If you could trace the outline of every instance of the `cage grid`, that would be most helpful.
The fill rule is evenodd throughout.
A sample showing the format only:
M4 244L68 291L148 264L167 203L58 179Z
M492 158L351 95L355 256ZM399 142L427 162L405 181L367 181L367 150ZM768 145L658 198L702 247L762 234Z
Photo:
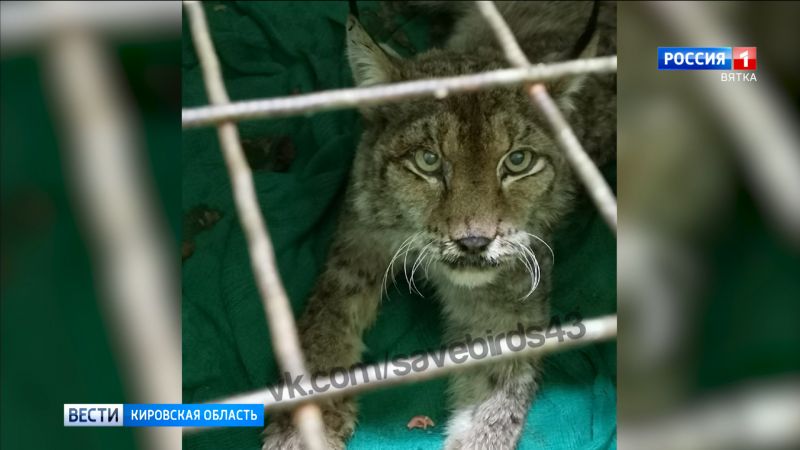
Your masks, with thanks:
M777 90L751 90L745 95L730 96L728 90L708 81L700 90L701 96L711 104L725 129L739 145L735 146L752 188L756 190L761 212L779 226L782 234L796 242L800 214L793 196L796 192L796 158L799 139L792 120L797 114L788 108ZM608 57L604 68L576 65L598 63L603 57L473 74L451 79L421 80L371 88L325 91L293 98L278 98L183 109L183 127L208 126L225 121L284 116L403 99L393 88L412 83L421 84L407 96L441 95L501 85L519 84L581 73L616 71L616 57ZM89 7L58 10L58 3L42 2L3 2L1 6L0 47L4 56L38 49L57 50L65 32L85 28L93 38L120 37L152 38L162 32L162 27L180 30L181 16L168 7L172 2L95 2ZM697 7L667 8L665 3L646 6L651 13L657 13L663 25L678 36L691 41L718 40L726 42L733 40L731 34L715 27L712 11ZM698 415L681 411L681 421L639 431L643 442L653 443L651 431L657 431L665 448L678 436L686 436L688 423L697 428L697 440L707 446L717 445L721 438L699 429L704 423ZM746 400L703 404L704 412L718 416L732 413L744 403L752 409L777 408L759 397L773 386L769 384L755 387ZM180 372L168 369L147 357L135 362L160 375L135 382L146 390L161 390L175 379L180 381ZM602 339L616 336L616 317L586 320L587 330L600 332L602 322L608 326ZM150 348L147 356L180 349L179 336L162 340L162 345ZM71 132L86 133L103 124L85 122L81 116L68 124ZM82 176L81 169L93 168L88 159L76 157L70 170ZM267 390L228 398L224 400L250 399L259 402L267 396ZM797 436L790 420L782 431L772 426L768 432L785 436ZM175 440L149 441L150 448L175 448ZM110 282L114 290L137 289L134 285L119 279ZM780 393L772 400L791 401L797 396L795 390ZM77 59L61 58L67 70L75 70L80 63ZM54 91L76 89L54 78ZM192 122L192 114L207 111L209 120ZM745 427L740 427L727 443L741 441ZM120 315L126 326L135 325L140 318ZM265 405L266 409L296 406L299 402ZM589 331L583 341L574 344L591 343L599 338ZM105 217L90 217L91 226L101 226ZM97 214L114 214L117 208L98 208ZM177 390L170 390L169 396L158 396L158 402L169 401ZM149 255L144 262L160 264L156 255ZM91 85L89 77L75 79L86 87ZM161 433L172 429L147 429L145 433ZM105 307L112 309L121 305L113 299ZM77 116L86 113L80 107L70 111ZM232 115L255 107L253 114ZM558 351L566 347L556 343L550 351ZM120 102L119 96L110 95L108 101ZM124 132L132 124L119 122ZM66 4L83 4L89 2L62 2ZM107 183L108 188L116 188L116 183ZM146 183L135 183L134 188L140 188ZM120 152L112 152L110 156L119 157ZM86 196L76 189L77 197ZM377 382L374 389L386 385ZM567 71L566 65L577 64ZM408 382L422 378L409 377ZM165 358L176 362L181 358ZM770 83L768 78L759 84ZM133 341L138 337L125 336ZM148 321L148 328L156 326ZM133 293L139 299L147 298Z
M185 0L192 37L211 106L182 109L182 127L187 128L215 125L232 186L237 212L245 233L252 267L269 326L276 359L282 371L309 380L290 304L278 274L272 245L256 196L251 172L243 153L236 123L240 120L281 117L391 102L426 96L441 98L451 94L505 85L521 84L549 123L558 145L577 174L604 219L616 235L616 197L597 167L588 156L541 81L578 74L616 72L616 56L582 59L557 63L530 65L507 24L492 1L477 1L477 6L496 36L506 57L515 68L454 77L411 81L380 86L323 91L302 95L230 103L202 5L198 0ZM610 315L582 321L586 331L583 337L561 341L549 340L539 347L516 352L505 350L478 360L470 355L460 364L429 365L426 370L371 380L364 376L363 370L381 370L387 361L363 367L361 372L355 371L355 382L295 398L273 394L286 388L281 385L219 399L213 403L263 403L266 410L293 409L293 420L306 447L313 450L325 448L321 412L315 401L405 383L424 380L500 360L553 352L616 338L617 315ZM183 432L196 432L202 428L185 428Z

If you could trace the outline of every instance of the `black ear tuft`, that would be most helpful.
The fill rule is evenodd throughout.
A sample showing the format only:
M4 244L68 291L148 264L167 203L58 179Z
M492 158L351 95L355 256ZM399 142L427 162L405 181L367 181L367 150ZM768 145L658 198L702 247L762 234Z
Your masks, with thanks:
M396 65L398 61L396 54L390 54L373 40L355 17L350 15L346 24L347 32L347 55L356 85L363 86L382 84L398 80L399 71Z

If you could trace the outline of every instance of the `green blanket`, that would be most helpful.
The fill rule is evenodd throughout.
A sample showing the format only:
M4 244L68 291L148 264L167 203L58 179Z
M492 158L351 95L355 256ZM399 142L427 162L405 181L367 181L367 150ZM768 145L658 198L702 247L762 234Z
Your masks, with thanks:
M185 214L197 206L219 211L220 220L213 226L191 235L192 245L183 264L183 402L194 403L264 387L278 379L266 322L252 277L244 237L236 217L228 179L214 129L186 130L183 140L183 206ZM357 112L345 111L286 119L243 122L239 125L243 138L258 142L250 152L255 184L274 244L281 274L296 314L300 313L324 261L337 218L360 129ZM290 3L206 2L206 12L232 100L281 96L353 85L344 54L344 24L348 11L347 2ZM554 355L546 359L541 389L530 412L520 449L604 449L616 447L616 351L613 342ZM555 240L556 261L553 300L554 313L577 310L585 318L615 311L615 239L585 198ZM368 393L360 398L360 421L350 449L424 449L441 447L447 416L444 379ZM413 353L441 346L439 312L434 300L412 295L400 281L385 300L376 324L366 337L368 362L401 353ZM403 23L399 17L388 17L378 4L359 3L364 24L395 20L402 54L428 47L428 27L422 18ZM211 430L185 439L185 449L259 449L260 429ZM200 71L186 25L184 29L183 104L187 107L207 104ZM429 430L406 430L406 422L415 415L428 415L437 425ZM613 166L605 172L614 182Z

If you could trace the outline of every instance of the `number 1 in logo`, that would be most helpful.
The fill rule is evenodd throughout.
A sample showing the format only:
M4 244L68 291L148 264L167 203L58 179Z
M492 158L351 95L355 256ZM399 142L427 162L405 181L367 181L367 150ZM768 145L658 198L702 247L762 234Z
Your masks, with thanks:
M756 47L733 47L733 70L755 71L757 67L757 60Z

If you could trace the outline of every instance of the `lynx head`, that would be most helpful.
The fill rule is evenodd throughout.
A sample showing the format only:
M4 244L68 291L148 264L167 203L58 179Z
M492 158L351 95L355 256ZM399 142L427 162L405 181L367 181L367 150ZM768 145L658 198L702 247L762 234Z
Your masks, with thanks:
M363 108L364 132L355 162L353 206L358 216L407 238L400 251L408 249L439 269L456 285L473 287L490 283L501 270L521 263L534 274L537 249L543 249L537 235L549 232L552 226L568 209L574 186L570 168L558 149L543 119L519 86L449 96L441 99L421 99ZM458 75L508 67L497 52L482 50L469 55L434 49L410 59L403 59L390 49L376 44L352 16L348 23L348 57L356 83L365 86L417 79ZM549 86L552 94L565 107L576 90L576 82L570 80Z

